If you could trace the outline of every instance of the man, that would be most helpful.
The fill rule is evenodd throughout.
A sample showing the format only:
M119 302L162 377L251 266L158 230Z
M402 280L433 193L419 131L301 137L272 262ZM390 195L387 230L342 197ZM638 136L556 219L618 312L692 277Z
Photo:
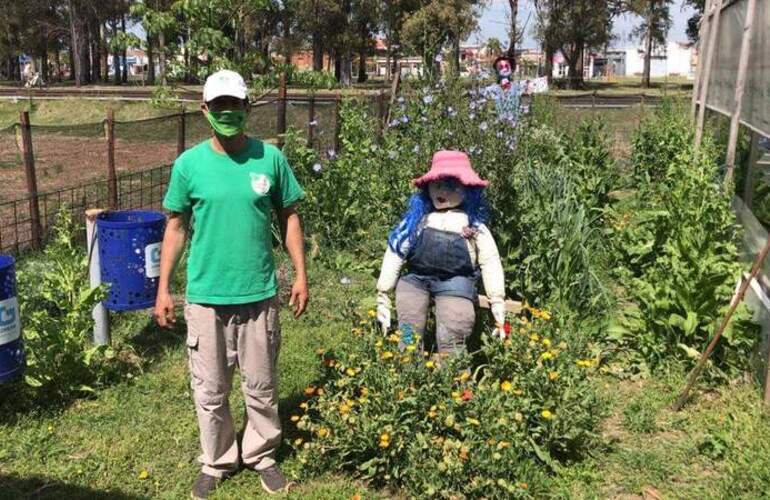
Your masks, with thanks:
M187 287L185 312L189 366L200 434L202 470L192 488L192 498L205 498L239 467L239 462L257 472L266 491L274 493L286 490L288 485L274 458L281 441L281 430L277 405L277 360L281 337L278 316L277 282L272 253L271 213L276 210L296 275L289 302L296 318L304 312L308 298L302 230L294 205L305 196L282 153L275 147L244 135L244 128L248 106L246 86L241 76L232 71L222 70L210 76L204 86L202 111L213 129L212 137L180 155L173 168L163 207L170 212L161 250L161 266L155 315L160 326L169 328L176 319L168 282L184 247L191 215L193 232L187 267ZM235 365L240 368L247 418L239 451L228 401Z

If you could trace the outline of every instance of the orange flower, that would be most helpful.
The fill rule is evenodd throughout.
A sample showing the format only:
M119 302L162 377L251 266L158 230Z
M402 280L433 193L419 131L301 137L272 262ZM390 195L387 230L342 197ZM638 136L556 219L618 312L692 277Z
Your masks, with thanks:
M306 396L312 396L315 394L316 388L313 386L309 386L305 388L304 392Z
M468 401L472 399L473 393L470 389L467 389L463 391L461 398L464 401Z

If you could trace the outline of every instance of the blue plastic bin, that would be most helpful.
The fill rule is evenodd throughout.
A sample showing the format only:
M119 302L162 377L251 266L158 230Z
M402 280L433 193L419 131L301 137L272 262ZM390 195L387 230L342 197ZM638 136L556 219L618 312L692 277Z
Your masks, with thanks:
M10 382L20 377L23 373L26 365L25 358L23 340L21 336L21 325L18 301L16 289L15 264L13 257L0 254L0 383Z
M101 281L111 285L108 297L104 302L105 307L112 311L126 311L142 309L154 306L157 290L160 265L160 248L166 221L164 213L153 211L128 210L104 212L98 216L96 223L100 262Z

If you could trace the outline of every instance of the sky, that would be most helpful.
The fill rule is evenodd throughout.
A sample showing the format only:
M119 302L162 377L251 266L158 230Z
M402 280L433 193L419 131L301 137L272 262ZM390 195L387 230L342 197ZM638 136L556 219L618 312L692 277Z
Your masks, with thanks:
M508 24L509 8L508 0L490 0L489 4L484 11L479 22L479 29L470 38L467 42L475 44L482 44L491 37L497 38L506 46L508 38L507 29ZM673 24L668 37L669 41L687 41L686 31L687 21L693 14L692 8L683 6L683 0L676 0L671 6ZM635 45L635 41L629 40L629 36L634 27L640 22L640 18L630 15L625 15L615 20L613 32L616 38L612 43L612 47L623 47ZM531 0L520 0L518 20L520 25L526 25L522 48L534 48L539 45L533 38L532 34L535 18Z

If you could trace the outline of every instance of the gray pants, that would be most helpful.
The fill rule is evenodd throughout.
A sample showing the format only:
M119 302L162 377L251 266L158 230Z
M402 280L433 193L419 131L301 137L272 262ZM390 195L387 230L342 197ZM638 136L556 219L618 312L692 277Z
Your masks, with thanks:
M198 420L202 453L199 458L203 472L211 476L220 477L238 468L240 459L244 465L259 470L275 465L274 455L281 442L281 431L277 401L277 361L281 339L278 317L278 299L274 298L248 304L217 306L190 304L185 305L185 316L188 328L187 341L192 388ZM242 378L242 388L246 409L246 420L241 446L240 457L228 398L236 365L238 365Z
M465 349L465 341L471 335L475 322L475 310L474 303L467 298L442 295L434 296L436 315L436 341L438 354L450 354L460 352ZM398 317L399 329L409 328L420 337L424 337L430 303L431 293L427 290L403 279L398 282L396 289L396 309Z

